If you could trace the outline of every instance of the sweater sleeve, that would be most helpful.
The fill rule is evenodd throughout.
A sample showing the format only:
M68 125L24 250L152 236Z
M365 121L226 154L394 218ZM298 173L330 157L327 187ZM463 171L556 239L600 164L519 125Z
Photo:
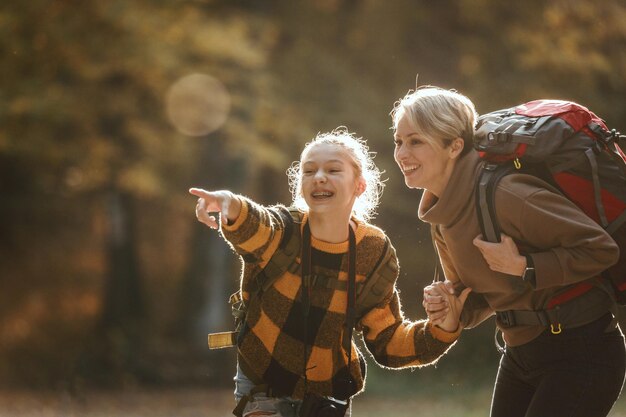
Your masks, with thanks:
M281 206L266 208L242 196L237 196L241 202L241 212L233 224L227 225L222 225L221 231L223 236L230 244L237 254L241 256L246 263L255 264L262 268L266 264L278 247L286 226L286 220L290 216L286 209Z
M413 367L432 363L445 354L458 338L462 330L450 333L430 324L428 320L422 320L413 322L405 319L401 308L398 293L394 288L392 296L386 304L373 308L362 318L361 323L366 346L380 365L392 368L400 368Z
M460 329L456 332L450 333L432 325L426 320L412 322L405 319L401 307L399 296L395 284L399 271L394 250L388 262L393 264L390 269L395 271L395 275L392 280L384 281L387 287L382 293L386 295L380 303L372 307L363 314L360 322L366 346L380 365L392 368L414 367L434 362L446 352L454 343L460 335Z
M529 246L527 251L532 257L535 267L536 289L541 289L575 283L594 277L617 262L619 255L619 249L611 237L594 221L586 215L574 204L559 193L544 187L533 186L534 179L528 179L518 175L506 182L501 183L500 192L496 194L497 217L502 219L502 229L518 242L523 242ZM512 186L515 180L522 183L520 191Z

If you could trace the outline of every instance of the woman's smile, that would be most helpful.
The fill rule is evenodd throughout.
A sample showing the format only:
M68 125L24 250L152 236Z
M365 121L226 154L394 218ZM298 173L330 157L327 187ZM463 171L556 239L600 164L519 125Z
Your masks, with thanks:
M403 173L405 176L409 176L411 175L421 167L421 165L408 165L402 164L401 167L401 169Z

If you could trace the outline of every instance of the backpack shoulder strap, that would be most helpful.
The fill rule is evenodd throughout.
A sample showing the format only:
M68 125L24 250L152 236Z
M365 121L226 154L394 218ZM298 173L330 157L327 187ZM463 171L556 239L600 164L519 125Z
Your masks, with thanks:
M280 215L282 216L285 227L281 241L278 247L263 269L256 276L253 284L250 289L253 294L263 292L270 288L275 281L287 271L296 273L299 267L296 259L300 252L301 240L300 224L302 223L303 213L294 208L280 209Z
M381 255L372 271L358 293L356 303L357 318L362 317L366 311L379 304L387 297L388 289L394 285L397 278L398 270L398 265L395 250L391 244L388 237L386 237L384 248Z
M495 192L497 185L502 178L511 172L511 167L487 162L481 168L476 185L475 194L476 211L477 211L480 228L484 240L495 243L500 241L501 228L496 217L495 204Z
M279 212L285 226L282 238L278 247L266 265L254 278L250 283L248 290L251 296L255 296L269 289L274 282L288 270L293 273L297 272L299 266L296 259L300 251L301 235L299 226L302 222L303 214L295 208L280 208ZM228 347L236 345L239 329L246 315L247 307L243 300L241 289L229 297L229 301L236 324L236 331L209 334L208 343L210 349Z

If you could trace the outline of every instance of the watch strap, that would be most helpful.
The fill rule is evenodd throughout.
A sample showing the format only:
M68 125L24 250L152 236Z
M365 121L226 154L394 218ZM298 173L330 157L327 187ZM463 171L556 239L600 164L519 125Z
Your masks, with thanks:
M536 279L535 268L532 256L527 254L525 255L526 261L526 267L524 271L522 276L522 280L530 284L534 289L536 286Z

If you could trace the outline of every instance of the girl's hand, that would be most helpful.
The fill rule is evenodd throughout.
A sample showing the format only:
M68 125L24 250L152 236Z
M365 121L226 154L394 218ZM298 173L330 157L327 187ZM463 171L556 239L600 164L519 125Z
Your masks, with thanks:
M425 287L423 291L423 302L422 304L430 320L434 324L440 324L446 316L449 311L447 299L445 296L440 295L436 288L438 284L437 282L433 282L433 283ZM445 281L446 289L450 294L454 295L454 289L453 289L450 281Z
M526 258L520 254L518 249L512 238L504 234L501 234L501 243L493 243L482 240L482 234L473 239L473 243L481 252L485 260L488 264L491 270L515 276L522 276L526 267Z
M210 212L221 214L221 220L225 225L229 221L235 221L239 215L241 208L241 203L235 195L229 191L224 190L212 192L197 188L191 188L188 193L199 197L195 208L197 220L213 229L219 229L217 217L213 215L209 215Z
M454 332L458 329L459 325L460 316L467 297L471 291L471 288L465 288L458 297L454 293L453 284L449 281L443 282L435 282L424 288L424 300L423 304L429 319L433 325L437 325L444 330L450 332Z

